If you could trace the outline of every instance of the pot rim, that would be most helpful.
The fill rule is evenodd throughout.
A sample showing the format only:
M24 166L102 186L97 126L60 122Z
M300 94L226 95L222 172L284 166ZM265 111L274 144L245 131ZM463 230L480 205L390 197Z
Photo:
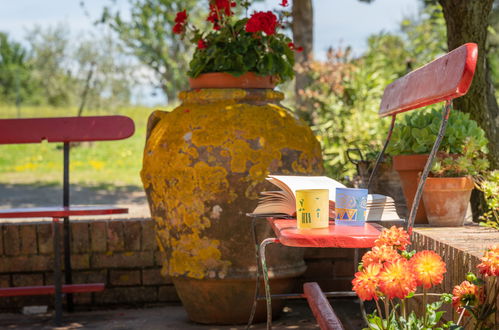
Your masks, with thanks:
M467 191L474 189L474 182L471 176L464 176L462 177L427 177L424 188L424 190L458 191L458 190Z
M426 164L429 154L411 154L407 155L396 155L392 156L393 162L393 168L398 171L407 171L422 170Z
M237 77L225 72L211 72L209 73L204 73L195 78L189 78L189 82L191 89L214 88L249 88L274 89L278 81L276 77L272 76L262 76L258 75L253 72L247 72Z

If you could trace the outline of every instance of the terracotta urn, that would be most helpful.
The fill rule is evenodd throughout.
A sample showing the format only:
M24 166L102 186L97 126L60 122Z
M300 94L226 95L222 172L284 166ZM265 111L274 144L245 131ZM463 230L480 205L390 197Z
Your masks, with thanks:
M163 254L163 274L171 278L190 319L196 322L210 324L238 324L247 322L253 301L256 275L255 247L251 233L251 219L245 216L255 208L260 191L271 188L264 178L270 173L310 175L321 175L323 171L320 145L310 129L304 122L297 119L279 103L285 95L269 88L239 88L201 88L179 93L182 104L170 112L154 111L149 120L141 175L157 233L157 242ZM272 293L293 291L297 277L304 272L303 249L272 245L267 253ZM256 231L259 240L273 235L265 220L261 220ZM256 321L265 320L265 307L263 301L257 308ZM275 313L283 307L278 303L274 303Z
M463 226L465 217L472 191L474 187L474 183L471 177L427 177L423 191L423 199L427 217L430 225L442 227L450 227Z
M393 168L398 172L407 206L407 216L409 216L417 189L419 182L419 175L423 170L429 155L427 154L419 154L415 155L399 155L393 156ZM420 202L415 219L415 224L427 224L428 222L424 206L423 198Z

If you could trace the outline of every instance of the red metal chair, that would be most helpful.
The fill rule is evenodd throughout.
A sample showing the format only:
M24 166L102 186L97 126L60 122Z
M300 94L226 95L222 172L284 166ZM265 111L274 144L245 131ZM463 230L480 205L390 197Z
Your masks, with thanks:
M397 114L441 102L445 102L440 129L422 174L406 226L407 230L411 233L421 197L424 184L443 137L452 106L452 100L467 93L472 81L477 59L477 45L473 43L467 43L443 56L416 70L398 79L386 87L381 102L379 113L380 118L391 116L392 120L387 137L369 180L369 186L382 159L391 137ZM353 227L340 228L331 223L328 229L297 230L295 223L280 219L268 219L277 237L264 239L256 248L257 264L260 264L265 286L265 299L267 303L267 329L271 329L272 314L271 309L271 298L284 299L288 298L305 297L309 299L322 299L320 295L310 293L271 295L265 256L265 249L268 244L279 243L287 246L304 247L329 247L356 248L355 259L358 259L358 248L372 247L379 233L379 229L367 222L364 227ZM341 329L341 325L336 324L337 320L323 303L313 303L312 307L322 329ZM257 282L252 313L247 328L251 325L257 301L264 298L258 296L260 275L257 271ZM355 292L326 292L325 296L329 297L344 296L355 296ZM253 236L256 243L256 237L254 229L255 221L253 217ZM331 317L335 324L328 324L327 319Z

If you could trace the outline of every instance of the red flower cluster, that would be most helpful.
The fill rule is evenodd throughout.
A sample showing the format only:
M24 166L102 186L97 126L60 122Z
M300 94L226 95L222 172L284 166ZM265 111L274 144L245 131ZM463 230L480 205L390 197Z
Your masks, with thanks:
M486 251L481 259L481 263L477 267L480 273L486 276L499 276L499 245L495 245L490 248L486 250Z
M475 306L483 303L484 299L483 288L480 287L467 281L463 281L460 285L455 286L452 293L453 295L452 304L458 313L462 312L464 306L474 307Z
M295 44L291 42L289 44L288 42L288 47L292 50L299 52L302 52L303 51L303 47L295 47Z
M200 49L205 49L207 46L203 39L199 39L198 42L197 48Z
M423 251L418 253L408 260L398 253L396 249L403 250L410 243L409 236L405 230L393 226L392 228L383 230L374 247L362 257L362 271L356 273L353 282L353 289L362 300L369 300L373 299L377 300L381 295L389 299L398 298L403 299L411 293L415 292L418 286L422 286L425 288L440 284L443 279L443 275L446 271L445 264L440 257L432 251Z
M446 271L446 267L445 263L439 255L433 251L425 250L415 254L410 261L413 271L416 276L417 285L427 289L431 288L432 286L440 284L443 280L443 275Z
M384 268L379 277L379 283L381 292L389 299L398 298L403 299L407 297L411 292L415 292L417 287L415 274L411 270L410 262L403 258L401 258L391 262L387 263Z
M276 28L278 26L278 22L277 18L271 11L263 12L254 12L249 19L246 24L246 31L251 33L255 33L260 31L264 32L268 35L272 35L275 34Z
M280 4L279 5L283 7L287 7L288 5L288 0L282 0Z
M178 34L184 33L187 16L186 10L182 10L184 11L179 12L176 14L175 23L176 23L173 27L173 33Z
M379 238L375 242L375 246L380 246L387 245L392 247L401 251L405 250L406 246L410 244L409 235L404 229L393 226L388 230L383 230Z
M236 6L236 2L228 0L211 0L209 5L210 11L206 21L213 23L213 30L220 30L220 22L223 16L229 16L234 15L230 8Z

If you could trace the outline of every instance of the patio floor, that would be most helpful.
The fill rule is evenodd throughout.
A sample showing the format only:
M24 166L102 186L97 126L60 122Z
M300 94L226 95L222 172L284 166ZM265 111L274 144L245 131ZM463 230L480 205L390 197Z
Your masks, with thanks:
M52 314L28 315L9 313L0 314L0 329L14 329L18 330L33 329L97 329L126 330L139 329L143 330L168 329L209 330L242 330L246 326L229 326L201 325L190 322L185 311L180 304L137 309L122 309L87 311L82 311L64 315L64 327L53 327ZM304 300L287 302L283 315L273 322L273 329L319 329L311 312ZM353 299L336 299L332 303L336 313L341 318L346 330L356 330L362 328L358 306ZM265 323L261 323L251 327L251 329L266 329Z

